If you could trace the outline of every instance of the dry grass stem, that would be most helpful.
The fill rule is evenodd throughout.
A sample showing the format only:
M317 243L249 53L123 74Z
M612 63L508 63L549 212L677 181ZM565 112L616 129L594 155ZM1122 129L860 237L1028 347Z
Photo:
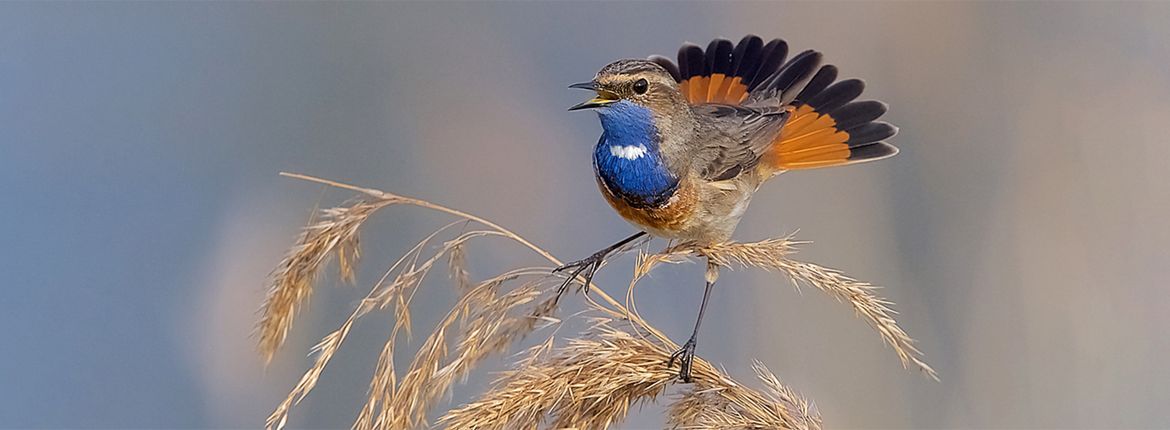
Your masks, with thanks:
M677 374L663 365L672 352L667 346L615 328L617 322L607 319L597 319L585 334L550 352L529 354L540 358L527 362L524 366L505 373L493 389L481 396L479 400L448 412L439 421L448 428L459 429L605 428L624 419L632 408L659 398L677 379ZM696 360L694 371L695 385L671 405L671 425L681 428L812 429L819 428L820 419L801 398L782 386L772 376L764 384L774 384L782 395L766 396L744 387L703 360ZM725 422L730 426L706 427L704 423Z
M509 345L531 333L541 321L556 322L549 317L554 308L548 304L552 300L536 301L543 292L540 288L549 286L548 268L528 268L506 273L482 282L469 290L426 340L403 376L396 385L392 363L380 364L367 403L355 425L357 429L380 428L417 428L425 425L427 408L484 358L505 350ZM522 278L534 279L502 295L498 291L502 285ZM455 357L448 358L448 344L455 340ZM463 328L452 333L453 324L461 320ZM382 359L387 360L391 356L384 352Z
M676 429L821 429L821 418L811 405L798 394L782 384L762 363L757 362L752 367L767 389L767 393L760 393L729 380L716 380L723 384L697 384L689 389L678 399L669 406L668 425Z
M420 254L431 240L446 228L436 231L421 241L403 256L387 271L339 328L324 337L312 350L315 357L314 363L305 373L287 397L268 418L266 424L268 428L280 428L284 426L291 407L300 401L314 388L326 366L338 350L354 324L361 317L376 309L383 309L392 304L396 304L396 322L386 348L392 349L393 342L400 330L410 327L409 302L415 288L441 255L433 257L420 264L418 262ZM391 282L387 282L393 274L397 274ZM392 375L392 362L389 366Z
M454 216L457 220L425 237L390 266L345 321L313 347L314 362L267 420L267 428L280 429L287 423L289 411L312 390L358 320L371 312L392 309L394 320L370 381L368 396L355 421L354 429L404 429L428 427L428 413L488 357L505 353L543 327L558 326L556 287L563 278L550 274L550 267L526 267L476 281L467 269L467 243L481 238L498 237L529 249L555 267L562 263L537 245L489 220L430 202L302 175L284 175L358 192L363 198L322 212L319 220L312 222L273 273L259 328L261 353L268 361L284 342L297 310L308 299L323 267L336 257L342 280L352 281L359 253L358 230L376 211L391 205L415 206ZM593 285L586 305L593 322L583 335L558 342L554 333L518 355L515 365L475 400L444 413L435 425L456 429L604 428L625 419L632 408L661 398L677 379L677 372L664 366L676 345L636 313L632 287L658 263L683 261L698 254L721 266L746 266L785 271L793 280L812 285L852 304L898 352L904 363L912 362L934 375L890 316L889 303L871 294L872 287L822 267L787 259L795 242L785 238L749 244L729 244L700 248L682 244L652 256L641 255L624 305ZM759 362L754 367L766 391L757 391L735 381L706 361L695 357L692 383L670 403L667 423L674 428L818 429L821 418L802 397L783 385ZM443 261L459 299L426 336L406 369L398 368L393 359L401 337L411 332L410 304L434 266ZM467 231L451 233L457 224Z
M699 247L685 243L671 247L660 254L643 258L636 270L637 275L648 273L655 265L665 262L677 262L691 255L702 255L722 267L751 267L784 272L796 286L810 285L831 295L839 301L850 304L858 315L877 331L884 341L895 351L904 367L914 366L930 378L938 380L937 374L921 357L921 352L913 345L914 341L897 323L893 316L896 312L891 309L893 303L873 293L878 287L851 278L835 270L810 263L793 260L787 257L796 252L796 246L807 243L792 240L789 236L748 243L728 243Z
M261 353L268 362L285 340L299 307L310 297L313 285L321 271L332 256L336 255L342 280L352 281L354 274L353 268L359 256L357 230L374 211L395 202L391 198L372 202L362 201L347 207L330 208L323 211L320 220L306 227L293 247L270 276L271 281L258 326Z

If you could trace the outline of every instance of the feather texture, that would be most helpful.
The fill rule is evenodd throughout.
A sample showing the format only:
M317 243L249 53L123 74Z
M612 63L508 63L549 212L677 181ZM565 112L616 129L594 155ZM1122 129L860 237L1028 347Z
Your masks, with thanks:
M769 174L785 170L842 165L888 157L896 153L897 149L881 140L892 137L897 129L890 124L876 121L886 110L886 106L878 101L854 102L864 90L864 82L855 78L837 81L838 69L832 65L821 65L822 53L810 50L802 52L786 62L789 44L778 38L765 43L758 37L750 34L733 46L729 40L717 39L709 43L706 50L695 44L685 44L679 49L678 66L665 57L656 56L651 59L668 71L678 82L681 92L692 105L701 123L711 122L718 129L701 134L708 141L700 142L703 178L725 180L731 173L740 174L758 166ZM757 122L760 117L785 123L783 127L763 127ZM776 131L772 136L755 132L762 129ZM777 115L774 109L786 109L788 115ZM722 135L743 141L729 143ZM739 110L729 110L726 106L737 106Z

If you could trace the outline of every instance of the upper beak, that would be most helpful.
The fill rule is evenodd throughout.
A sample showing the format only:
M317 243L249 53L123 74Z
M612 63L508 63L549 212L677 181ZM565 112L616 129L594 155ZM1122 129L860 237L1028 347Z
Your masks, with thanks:
M618 101L618 97L612 93L599 88L596 82L589 81L568 86L573 89L585 89L594 91L598 94L594 98L573 106L568 109L570 111L600 107Z

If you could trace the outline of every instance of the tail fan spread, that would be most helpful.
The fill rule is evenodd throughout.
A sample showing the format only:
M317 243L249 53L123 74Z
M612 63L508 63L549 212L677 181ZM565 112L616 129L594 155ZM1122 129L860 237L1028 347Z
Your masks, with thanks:
M843 165L886 158L897 153L897 148L882 141L896 134L897 128L885 122L874 121L887 111L887 105L878 101L854 101L862 92L865 83L856 79L837 80L837 68L832 65L821 65L822 55L815 51L804 51L785 62L788 52L788 43L778 38L765 44L758 36L749 35L734 45L726 39L715 39L705 50L694 44L685 44L679 49L677 65L666 57L654 56L649 59L662 66L679 82L680 90L693 105L713 103L735 105L779 105L789 107L790 116L771 146L761 156L759 167L771 172Z
M762 88L768 88L764 84L776 76L788 52L787 43L777 38L766 44L758 36L748 35L735 45L725 39L717 39L711 42L705 51L699 46L688 43L679 48L677 65L664 56L653 56L648 59L667 69L680 84L680 90L692 104L717 103L740 105L749 99L749 95Z
M862 93L865 83L856 79L847 79L828 85L835 79L836 71L835 67L828 65L822 67L791 104L792 114L773 144L762 158L761 165L773 171L807 169L843 165L875 160L892 156L898 152L897 148L882 141L897 134L897 128L887 122L874 121L887 111L887 107L884 103L872 100L852 101Z

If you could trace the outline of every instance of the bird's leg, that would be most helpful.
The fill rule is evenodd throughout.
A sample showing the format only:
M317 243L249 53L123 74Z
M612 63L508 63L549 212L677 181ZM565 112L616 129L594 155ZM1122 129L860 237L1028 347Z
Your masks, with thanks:
M691 383L691 374L697 341L697 337L712 288L718 276L718 266L712 263L708 257L707 270L705 276L706 284L702 301L695 326L692 335L682 347L671 355L667 365L668 368L672 367L676 359L679 363L680 367L679 374L679 378L683 383Z
M583 275L584 281L582 288L587 292L592 279L607 255L637 239L646 235L646 232L642 231L630 236L606 248L599 251L584 259L568 263L557 268L551 272L556 273L571 270L572 268L572 272L560 286L557 291L557 299L567 290L569 286L579 275Z

